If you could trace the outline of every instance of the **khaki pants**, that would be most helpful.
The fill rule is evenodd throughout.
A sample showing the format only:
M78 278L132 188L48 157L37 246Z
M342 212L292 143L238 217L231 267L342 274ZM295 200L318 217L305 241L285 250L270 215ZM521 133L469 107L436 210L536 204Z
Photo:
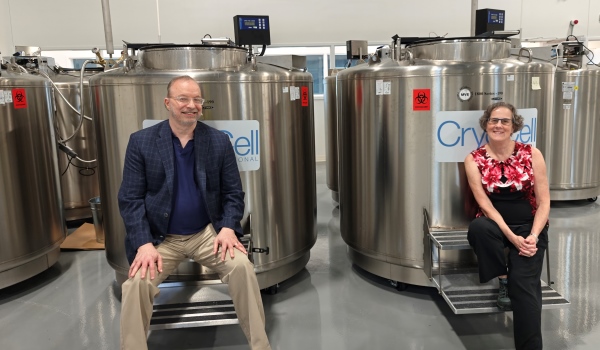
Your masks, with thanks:
M252 350L258 350L271 349L265 331L265 319L262 301L253 265L244 254L235 249L235 258L231 259L228 251L225 262L220 262L220 253L216 255L212 253L214 240L216 233L213 227L210 223L204 230L193 235L167 235L166 240L156 247L163 260L163 272L157 275L154 280L150 280L149 271L145 278L141 280L141 271L137 272L136 276L127 280L122 286L121 333L121 349L134 350L147 349L147 336L153 308L154 297L159 294L158 285L167 278L183 259L191 258L202 265L212 269L218 273L223 283L227 283L241 327Z

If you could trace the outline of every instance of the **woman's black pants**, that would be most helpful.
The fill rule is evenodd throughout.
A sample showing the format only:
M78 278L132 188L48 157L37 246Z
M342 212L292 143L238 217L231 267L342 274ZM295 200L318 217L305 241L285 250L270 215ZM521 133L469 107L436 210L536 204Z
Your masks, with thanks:
M478 261L480 282L484 283L501 275L508 275L508 291L512 306L513 314L513 324L515 345L517 350L526 349L542 349L541 320L542 298L541 285L540 281L544 256L548 244L547 227L543 229L539 236L538 249L535 255L531 257L520 256L517 248L511 244L494 221L486 217L479 217L472 221L468 230L468 240L477 255ZM517 226L510 226L512 231L517 235L527 237L530 233L532 224ZM505 247L509 247L508 262L505 252Z

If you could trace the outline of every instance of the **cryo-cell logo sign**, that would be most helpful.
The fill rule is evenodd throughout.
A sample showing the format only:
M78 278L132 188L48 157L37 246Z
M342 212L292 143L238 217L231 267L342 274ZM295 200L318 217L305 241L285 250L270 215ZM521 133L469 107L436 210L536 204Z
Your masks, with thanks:
M235 121L229 120L207 120L202 122L223 132L229 136L234 150L240 171L251 171L258 170L260 166L260 143L259 122L255 120L239 120Z
M441 111L436 114L435 119L434 149L436 162L463 162L467 154L488 142L488 135L481 128L479 124L479 118L483 115L483 111ZM519 142L536 146L537 130L537 109L533 108L527 109L518 109L518 113L524 118L524 125L521 131L513 134L512 139Z
M238 165L239 171L251 171L258 170L260 166L260 141L259 122L255 120L204 120L203 123L224 132L229 137L234 150ZM162 122L164 120L147 120L143 121L142 127L146 128Z

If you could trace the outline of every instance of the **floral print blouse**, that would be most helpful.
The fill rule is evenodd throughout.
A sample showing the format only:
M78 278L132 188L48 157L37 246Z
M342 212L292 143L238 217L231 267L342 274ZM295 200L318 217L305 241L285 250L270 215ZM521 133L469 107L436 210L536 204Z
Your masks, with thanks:
M508 159L501 161L491 158L486 149L485 145L471 152L482 178L482 186L494 206L500 213L508 224L521 224L532 221L537 207L534 189L534 177L532 165L532 145L516 142L514 150ZM480 218L483 214L480 208L476 216Z

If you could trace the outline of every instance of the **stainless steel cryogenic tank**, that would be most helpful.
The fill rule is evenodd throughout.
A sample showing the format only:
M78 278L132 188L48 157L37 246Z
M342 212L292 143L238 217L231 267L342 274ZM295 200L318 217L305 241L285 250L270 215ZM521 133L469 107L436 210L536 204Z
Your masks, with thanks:
M591 65L579 69L557 68L555 75L554 100L553 112L555 121L550 136L552 144L551 165L548 169L551 200L595 199L600 193L600 103L598 99L600 92L600 69Z
M100 191L103 208L106 252L109 263L116 271L119 280L126 276L129 264L126 259L124 248L125 229L117 206L117 192L121 183L125 150L130 134L142 128L145 121L167 119L163 103L168 82L173 78L185 74L200 82L203 97L206 101L203 109L204 119L208 123L215 121L240 121L253 122L256 127L243 129L247 149L243 154L237 154L246 198L246 213L242 225L250 236L252 248L269 250L251 253L261 288L270 287L292 276L305 266L310 256L310 249L316 241L316 194L312 76L304 71L292 70L247 60L246 50L232 45L223 46L195 45L189 46L163 45L140 48L139 60L133 69L121 69L96 75L89 80L94 99L93 114L98 144ZM178 279L210 276L209 272L191 262L182 264L173 276ZM244 170L241 162L254 164L252 169Z
M332 198L337 202L339 201L338 182L338 120L337 111L336 88L336 77L339 70L335 69L331 69L329 75L330 76L324 78L324 97L326 150L326 182L328 187L332 192Z
M0 70L0 242L0 289L9 286L31 277L51 267L58 259L60 252L60 246L66 235L66 228L63 221L62 207L54 132L52 124L52 93L50 85L45 79L27 74L18 73L18 67L14 66L15 71Z
M99 190L97 168L96 162L83 162L77 159L70 159L65 152L58 151L59 168L61 173L61 184L65 215L67 221L90 218L92 214L89 203L90 199L99 196ZM66 138L74 135L65 144L75 151L79 158L88 161L96 160L96 142L91 118L84 118L81 127L77 130L81 117L69 107L65 101L59 94L54 93L56 110L55 125L57 132L57 137ZM48 75L69 103L79 111L81 110L80 91L80 70L63 69L57 73ZM88 83L90 77L102 71L101 69L87 69L84 75L84 112L87 117L91 115L91 105Z
M513 103L520 111L529 115L526 128L515 136L525 142L534 142L545 154L547 147L547 134L551 126L553 67L549 63L532 62L529 56L510 58L510 42L504 39L458 38L427 41L411 44L402 60L384 59L373 56L368 64L345 70L337 74L339 130L339 157L340 226L343 238L348 245L351 260L360 267L374 274L397 281L418 285L431 286L427 272L432 252L423 216L424 208L428 214L428 225L433 228L466 229L474 214L474 202L465 177L463 161L468 152L485 142L485 136L477 122L486 106L497 101ZM444 261L443 269L450 269L475 263L472 251L442 251L443 258L434 256L434 262Z

